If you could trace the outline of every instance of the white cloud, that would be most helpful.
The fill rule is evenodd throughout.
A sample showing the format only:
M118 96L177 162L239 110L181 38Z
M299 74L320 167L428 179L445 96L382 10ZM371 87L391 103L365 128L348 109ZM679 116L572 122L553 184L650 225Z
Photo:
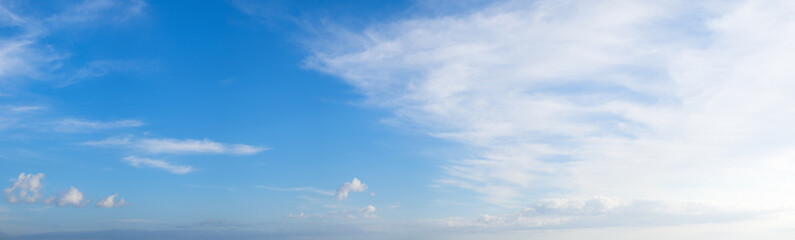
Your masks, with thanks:
M225 144L212 141L205 139L201 140L187 139L183 140L173 139L142 139L136 143L136 147L153 154L165 153L178 154L205 153L219 154L252 155L268 149L266 148L240 144Z
M86 63L85 66L75 71L73 75L65 80L60 86L65 86L75 84L88 79L100 77L113 73L138 72L156 68L156 64L152 62L148 62L139 60L109 60L96 60Z
M146 4L143 0L86 0L81 3L73 5L61 12L52 16L47 19L48 23L55 27L95 25L99 25L113 23L121 23L142 14Z
M376 208L371 205L366 206L366 207L358 209L344 209L327 212L326 213L314 214L313 217L318 218L328 218L342 220L355 220L365 218L375 218L379 217L375 214ZM288 217L296 218L299 216L293 215L288 215ZM307 215L299 215L301 216L310 217Z
M135 16L141 15L146 4L139 0L126 1L104 0L87 0L74 4L54 4L52 8L32 10L27 2L13 3L6 2L0 3L0 26L5 34L0 41L0 95L19 102L23 105L31 105L18 97L25 95L23 86L31 82L40 82L45 81L57 84L62 81L73 81L60 76L64 74L71 75L69 65L64 63L71 54L55 45L41 41L64 30L71 32L77 28L121 23ZM32 112L39 108L35 106L15 108L10 111L0 111L0 130L11 128L24 128L28 126L41 124L46 125L51 119L36 119L29 116L19 116L20 113ZM67 126L59 126L68 131L72 131L66 122Z
M91 201L89 200L84 200L84 194L74 187L70 187L68 191L57 198L56 202L57 206L66 206L70 205L74 207L83 207Z
M98 201L96 205L97 207L106 208L112 208L123 207L128 205L124 198L119 199L119 201L114 200L120 194L114 194L104 198L103 198Z
M355 178L349 183L347 182L340 186L337 191L336 194L338 200L342 200L347 199L349 192L362 192L368 189L367 185L363 183L359 180Z
M194 171L194 168L190 166L175 165L165 161L149 159L150 158L142 158L133 156L129 156L124 158L123 157L123 161L135 167L144 167L155 168L167 171L171 173L178 174L186 174Z
M16 4L0 4L0 26L12 30L0 43L0 83L5 84L1 87L15 86L17 84L8 84L35 79L45 79L51 77L48 74L60 68L59 61L65 59L68 54L58 52L49 45L40 44L41 39L50 35L53 30L122 23L136 16L141 16L146 5L144 1L137 0L127 1L103 0L87 0L77 4L66 4L66 9L53 9L58 11L45 19L26 16L18 12L26 12L22 5Z
M83 143L83 145L94 146L116 146L127 145L131 143L131 137L113 137L98 141L90 141Z
M630 199L682 200L784 207L792 205L795 195L781 190L795 187L795 165L792 161L795 129L789 126L795 122L793 68L795 6L789 1L740 1L718 2L658 1L506 1L462 15L407 19L376 25L360 33L334 32L337 42L314 44L315 55L309 61L311 66L344 79L367 96L370 103L394 110L393 122L404 123L437 138L458 142L475 153L446 164L440 182L478 192L484 201L500 207L519 208L523 203L548 195L586 196L607 195Z
M47 108L43 106L31 105L23 105L19 106L9 105L2 105L0 108L6 111L14 113L24 113L35 112Z
M623 200L618 198L609 198L601 196L596 196L591 198L557 199L542 199L534 203L529 207L517 212L497 215L484 214L474 218L453 218L428 220L430 224L474 230L473 227L509 230L556 229L631 226L641 227L723 222L729 222L757 217L771 213L767 210L707 202L696 202L664 201L644 199Z
M35 174L31 174L21 173L11 187L4 189L3 193L6 195L8 202L14 204L19 202L20 200L26 203L35 203L41 196L41 191L44 186L43 182L45 175L42 173Z
M125 128L138 127L143 126L143 122L136 120L127 120L109 121L105 122L101 121L90 121L67 118L63 120L55 122L54 124L55 130L65 132L78 132L96 130L100 130L118 128Z
M536 202L529 211L541 214L580 214L603 213L611 210L619 206L620 202L618 199L599 196L587 199L542 199Z
M360 211L365 218L375 218L378 216L374 214L376 210L375 206L369 205L368 206L360 210Z
M264 151L269 150L269 148L240 144L229 144L216 142L206 139L201 140L187 139L182 140L176 139L157 139L151 138L132 140L132 137L116 137L98 141L93 141L85 142L84 145L97 146L119 146L126 147L151 154L220 154L243 155L252 155Z

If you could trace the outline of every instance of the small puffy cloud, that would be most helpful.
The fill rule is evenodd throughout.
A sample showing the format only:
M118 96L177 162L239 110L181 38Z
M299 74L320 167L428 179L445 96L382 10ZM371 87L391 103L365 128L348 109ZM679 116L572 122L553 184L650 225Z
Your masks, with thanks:
M339 200L343 200L347 198L350 191L351 192L362 192L366 190L367 190L367 185L363 183L359 180L355 178L349 183L347 182L338 188L337 193L337 199Z
M134 140L130 137L116 137L98 141L91 141L83 143L84 145L95 146L116 146L125 147L151 154L219 154L242 155L252 155L270 149L263 147L241 144L231 144L221 143L205 139L201 140L191 139L154 139L156 138Z
M369 205L368 206L360 210L360 211L365 218L374 218L378 216L374 214L376 210L375 206Z
M37 201L41 196L40 192L43 187L43 183L42 182L45 176L43 173L31 174L21 173L17 179L11 187L4 189L3 193L5 194L9 203L15 204L21 200L27 203L33 203Z
M123 207L128 205L128 204L123 197L119 201L115 201L115 199L120 194L114 194L104 198L100 199L97 203L96 205L97 207L106 208L110 208Z
M193 171L193 167L189 166L175 165L165 161L157 160L146 158L141 158L133 156L128 156L123 159L123 161L134 167L144 167L155 168L167 171L176 174L186 174Z
M70 187L70 189L64 194L57 198L56 202L57 206L66 206L70 205L76 207L81 207L86 205L91 200L84 200L84 194L74 187Z
M288 214L287 218L297 218L301 219L304 218L308 218L309 216L305 214L303 212L299 214Z

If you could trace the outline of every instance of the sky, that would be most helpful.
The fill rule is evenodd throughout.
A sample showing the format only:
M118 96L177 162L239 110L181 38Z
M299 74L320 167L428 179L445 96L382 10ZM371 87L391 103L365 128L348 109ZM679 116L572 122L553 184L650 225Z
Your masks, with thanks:
M606 239L790 239L795 233L795 107L795 56L795 4L790 1L625 1L621 0L451 1L427 0L385 1L259 1L255 0L181 1L112 0L30 1L0 0L0 200L0 240L66 239Z

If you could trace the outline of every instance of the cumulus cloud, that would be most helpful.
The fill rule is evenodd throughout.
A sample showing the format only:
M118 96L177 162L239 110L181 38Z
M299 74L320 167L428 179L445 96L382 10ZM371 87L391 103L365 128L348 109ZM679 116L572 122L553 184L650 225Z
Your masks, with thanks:
M360 210L360 211L365 218L375 218L378 216L374 214L376 210L375 206L369 205L368 206Z
M96 204L97 207L106 208L112 208L123 207L128 205L124 198L120 198L118 202L114 199L120 194L114 194L104 198L100 199Z
M142 158L133 156L129 156L124 158L123 157L123 161L134 167L143 167L154 168L164 170L176 174L186 174L194 171L194 168L190 166L176 165L165 161L159 160L155 160L147 158Z
M14 204L19 202L20 200L26 203L34 203L39 200L42 194L41 191L43 187L43 182L45 175L42 173L35 174L31 174L21 173L11 187L4 189L3 193L5 194L9 203Z
M70 205L74 207L83 207L91 201L84 198L84 194L74 187L70 187L68 191L56 199L57 206L68 206Z
M269 148L240 144L229 144L216 142L206 139L201 140L189 139L180 140L178 139L156 139L152 138L140 139L132 139L132 137L114 137L103 140L85 142L84 145L95 146L117 146L126 147L151 154L219 154L242 155L252 155L269 149Z
M352 192L362 192L368 189L367 185L363 183L359 180L355 178L349 183L347 182L340 186L337 191L336 194L338 200L342 200L347 199L349 193Z
M339 77L366 95L369 103L395 111L387 122L414 128L441 139L457 142L474 153L445 164L441 183L474 191L486 202L500 207L521 208L522 204L553 192L582 196L605 195L627 198L683 199L782 207L795 200L795 196L780 190L795 187L793 155L795 129L789 126L795 121L793 68L795 5L788 1L728 1L722 2L662 1L504 1L460 15L412 18L377 24L360 32L337 31L315 45L309 66Z

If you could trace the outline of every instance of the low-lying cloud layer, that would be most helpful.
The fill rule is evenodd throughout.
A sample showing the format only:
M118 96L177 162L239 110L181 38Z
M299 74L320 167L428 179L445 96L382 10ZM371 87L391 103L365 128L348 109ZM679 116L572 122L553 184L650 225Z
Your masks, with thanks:
M21 173L11 187L4 189L3 192L7 199L7 203L15 204L21 201L27 204L35 204L54 205L60 207L84 207L92 201L86 198L84 193L74 186L70 186L68 190L63 191L55 195L48 196L44 190L44 182L45 174L42 173L32 174ZM121 207L129 205L122 197L118 202L114 200L119 194L115 194L99 200L95 206L105 208Z

